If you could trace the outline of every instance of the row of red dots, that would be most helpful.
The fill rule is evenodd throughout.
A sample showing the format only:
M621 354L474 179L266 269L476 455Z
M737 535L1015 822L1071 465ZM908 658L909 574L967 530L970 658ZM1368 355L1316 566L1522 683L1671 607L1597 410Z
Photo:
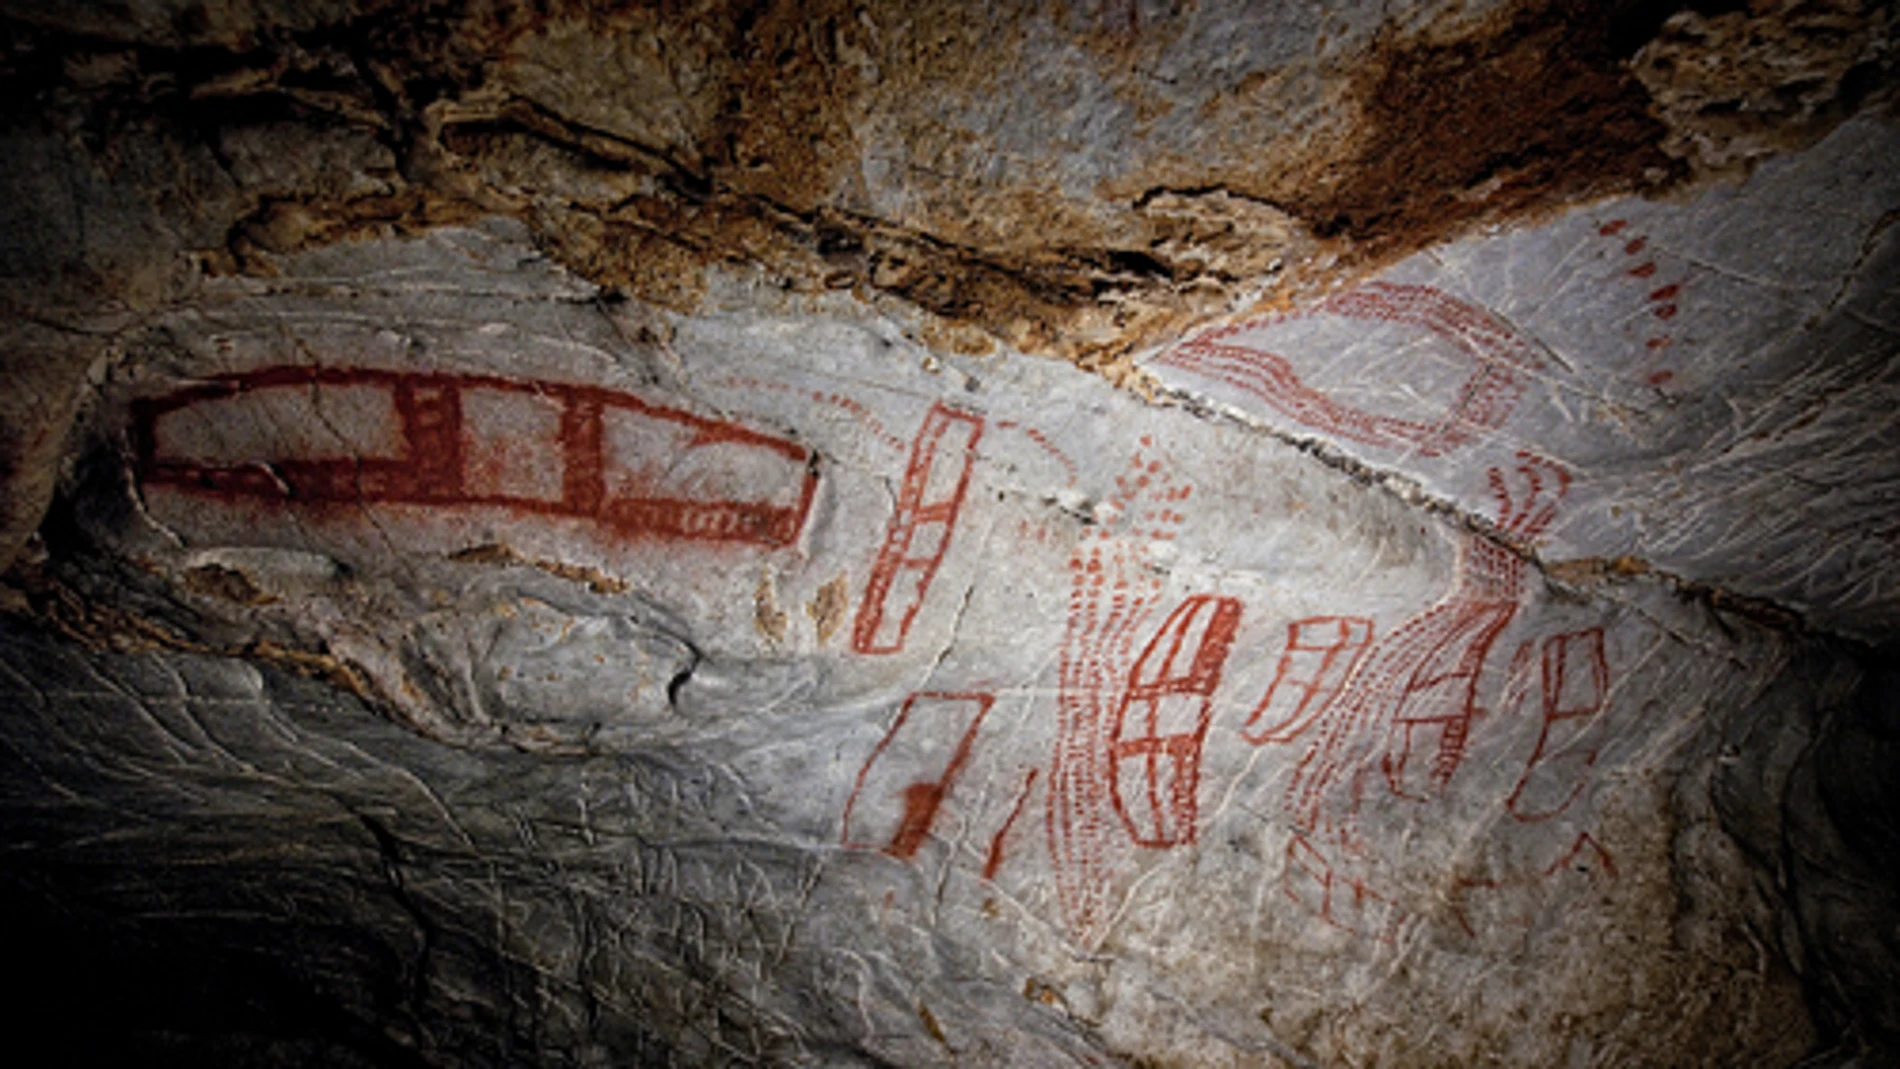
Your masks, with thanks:
M1658 287L1647 294L1647 301L1652 305L1651 314L1657 319L1667 321L1674 318L1681 309L1677 301L1683 287L1682 280L1677 280ZM1645 258L1637 266L1627 269L1625 273L1634 278L1648 280L1658 274L1659 266L1653 258ZM1639 234L1628 239L1623 246L1625 256L1638 257L1646 252L1648 236ZM1628 228L1628 221L1617 219L1599 226L1599 235L1606 237L1617 236ZM1669 348L1674 340L1667 334L1659 333L1647 338L1645 345L1651 352ZM1673 379L1673 373L1666 370L1657 370L1646 377L1652 385L1662 385Z

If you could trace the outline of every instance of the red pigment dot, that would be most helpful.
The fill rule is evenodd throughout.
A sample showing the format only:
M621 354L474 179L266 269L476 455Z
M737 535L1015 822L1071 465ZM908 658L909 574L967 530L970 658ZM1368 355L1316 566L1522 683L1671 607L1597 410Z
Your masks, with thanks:
M1667 348L1672 344L1672 340L1667 337L1654 337L1649 339L1646 344L1647 348L1654 350L1658 350Z
M1664 301L1673 298L1680 292L1681 285L1672 283L1656 290L1649 294L1649 299L1653 301Z
M1614 220L1600 227L1598 232L1603 236L1610 236L1616 234L1627 226L1627 220Z
M1646 237L1639 237L1625 244L1624 248L1625 254L1634 255L1641 251L1646 246L1647 242Z
M1668 304L1656 309L1654 313L1657 318L1664 319L1669 319L1674 317L1678 311L1678 307L1673 304Z
M1628 274L1640 278L1647 278L1655 274L1657 270L1657 265L1653 262L1647 262L1639 266L1630 270Z
M1672 372L1665 370L1655 372L1647 376L1647 381L1652 385L1661 386L1671 381L1674 377Z

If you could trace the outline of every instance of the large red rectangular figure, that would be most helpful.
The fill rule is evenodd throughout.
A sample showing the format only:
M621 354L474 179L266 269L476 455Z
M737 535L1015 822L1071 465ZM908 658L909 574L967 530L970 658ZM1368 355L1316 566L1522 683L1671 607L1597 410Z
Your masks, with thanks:
M296 366L219 376L137 406L135 424L143 483L216 498L263 498L295 503L372 503L500 507L533 515L587 517L624 536L784 546L796 540L810 510L817 479L815 455L798 443L595 387L560 383L529 383L484 376Z

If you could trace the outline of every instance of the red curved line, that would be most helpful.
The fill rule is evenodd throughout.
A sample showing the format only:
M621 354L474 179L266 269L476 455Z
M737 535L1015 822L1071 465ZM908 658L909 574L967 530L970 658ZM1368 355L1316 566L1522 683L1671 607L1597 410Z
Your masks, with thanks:
M1480 309L1425 286L1373 283L1326 300L1309 311L1254 320L1220 329L1166 353L1157 361L1228 383L1250 393L1308 427L1379 447L1400 448L1409 445L1428 457L1442 454L1468 443L1474 432L1499 427L1514 406L1523 386L1517 373L1542 368L1542 363L1522 341ZM1284 356L1223 341L1240 332L1320 314L1415 325L1441 336L1473 360L1476 366L1442 419L1429 423L1372 413L1345 405L1303 383Z

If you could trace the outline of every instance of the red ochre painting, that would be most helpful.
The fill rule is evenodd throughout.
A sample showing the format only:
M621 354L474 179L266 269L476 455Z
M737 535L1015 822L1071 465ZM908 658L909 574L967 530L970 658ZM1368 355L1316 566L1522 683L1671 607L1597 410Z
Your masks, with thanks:
M908 697L895 721L862 766L844 810L842 844L853 849L877 849L905 861L915 856L931 832L942 805L971 756L978 732L995 699L992 694L973 692L917 692ZM942 743L947 737L957 740L946 756Z
M1370 875L1382 866L1358 828L1361 809L1378 781L1395 797L1424 803L1444 794L1465 757L1473 723L1482 711L1477 687L1493 646L1522 606L1526 562L1491 538L1468 534L1462 541L1453 586L1440 601L1378 638L1369 618L1331 615L1292 622L1273 682L1241 732L1254 745L1307 742L1286 794L1292 834L1287 847L1282 887L1289 896L1335 927L1390 940L1406 912ZM1608 702L1610 683L1601 627L1550 637L1543 645L1543 724L1537 747L1506 805L1519 823L1541 822L1563 811L1584 790L1598 751L1593 731ZM1498 531L1511 540L1528 543L1551 525L1571 484L1568 470L1540 457L1520 453L1516 469L1491 468L1489 478L1498 506ZM1586 839L1607 873L1615 874L1608 852L1587 835L1569 840L1563 858L1544 873L1560 872ZM1506 675L1523 685L1530 673L1528 643ZM1460 886L1503 887L1493 879ZM1509 686L1503 707L1516 706Z
M1118 710L1111 749L1114 772L1111 784L1114 807L1130 837L1143 847L1165 848L1196 841L1201 752L1213 714L1213 698L1243 610L1238 599L1198 594L1185 600L1160 627L1131 671Z
M134 420L141 483L221 501L272 500L294 505L334 503L501 507L522 515L589 518L622 538L785 546L797 540L809 513L817 485L816 456L805 446L734 424L648 403L634 396L585 385L517 381L484 376L293 366L217 376L136 405Z
M929 588L950 547L958 516L969 486L976 447L984 427L983 417L934 403L915 437L896 509L869 577L853 630L853 649L861 654L887 654L902 651Z
M1521 396L1529 377L1545 365L1535 348L1486 311L1430 287L1376 282L1328 298L1307 311L1242 322L1204 334L1167 352L1156 361L1244 391L1312 430L1374 446L1411 450L1424 457L1447 455L1501 427ZM1286 357L1239 341L1247 332L1318 315L1331 315L1370 324L1390 323L1424 329L1470 361L1471 373L1457 388L1445 411L1430 419L1409 419L1360 410L1306 384Z

